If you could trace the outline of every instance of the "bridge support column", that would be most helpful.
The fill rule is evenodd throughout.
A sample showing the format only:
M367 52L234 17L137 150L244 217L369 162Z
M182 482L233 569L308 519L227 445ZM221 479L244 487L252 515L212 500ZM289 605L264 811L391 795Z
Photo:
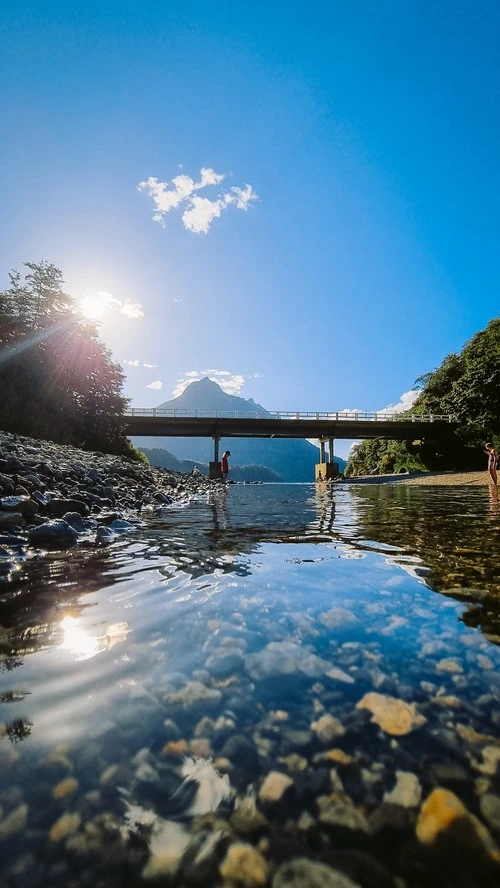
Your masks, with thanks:
M220 436L216 435L213 437L214 445L214 457L213 461L209 463L209 478L212 480L222 479L221 466L219 456L219 450Z
M329 441L329 463L332 468L331 470L333 473L333 477L337 477L340 474L339 469L339 464L335 462L334 455L334 438L330 436Z
M336 463L325 462L323 463L316 464L315 469L315 481L329 481L335 479L338 475L338 464Z
M326 439L320 439L320 463L315 465L315 481L330 481L337 477L339 473L339 468L338 464L334 462L334 440L332 436L328 440L328 462L325 449Z

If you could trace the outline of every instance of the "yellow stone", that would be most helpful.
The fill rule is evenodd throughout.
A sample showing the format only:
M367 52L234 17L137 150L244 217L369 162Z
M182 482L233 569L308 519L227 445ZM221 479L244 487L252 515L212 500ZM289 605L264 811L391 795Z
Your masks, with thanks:
M444 696L435 697L432 702L437 705L444 708L459 709L462 705L461 700L457 697L453 695L442 695Z
M283 710L277 710L270 713L272 720L280 722L287 721L289 718L289 713Z
M500 862L500 853L489 832L479 819L469 812L457 796L449 790L441 788L434 789L421 807L416 826L416 836L422 844L432 845L443 831L448 830L457 820L463 820L467 822L468 827L472 829L477 839L491 859Z
M81 819L78 814L72 814L66 813L59 818L52 826L49 833L49 840L55 843L59 842L76 831L80 827Z
M66 778L58 783L53 789L52 792L54 799L59 800L64 798L70 795L75 792L78 787L78 781L74 778Z
M266 885L268 867L264 858L254 847L246 843L234 843L229 848L225 858L220 867L220 873L222 877L232 883L250 888Z
M335 748L327 751L326 755L328 759L337 763L341 765L347 765L352 764L355 760L354 758L346 753L342 750L338 748Z
M216 770L223 771L229 771L233 770L233 765L230 760L226 757L220 757L216 758L214 762L214 766Z
M170 741L166 743L162 750L162 755L169 757L176 757L184 754L188 752L189 747L187 742L185 739L181 739L177 741Z
M457 733L464 741L471 744L484 744L489 743L498 744L498 739L491 735L481 734L469 726L458 724L456 726Z
M479 771L487 775L495 776L495 775L500 764L500 748L497 746L488 745L482 749L483 763L477 765Z
M306 770L308 763L307 759L297 754L293 753L289 755L281 758L280 757L279 761L285 764L290 771L295 772L300 772Z
M396 736L402 736L408 734L426 723L427 719L417 712L416 704L411 704L399 699L373 692L369 692L357 703L356 708L367 708L372 714L372 722L380 726L386 733Z
M448 828L456 820L467 816L467 810L463 804L453 792L442 788L437 788L431 792L421 808L416 826L416 836L422 844L433 844L440 832Z
M462 667L456 658L445 658L436 663L436 670L441 672L452 673L463 673L463 669Z
M281 772L275 771L270 771L267 775L259 791L259 797L261 801L270 802L276 802L280 801L284 794L293 784L293 780L287 775Z

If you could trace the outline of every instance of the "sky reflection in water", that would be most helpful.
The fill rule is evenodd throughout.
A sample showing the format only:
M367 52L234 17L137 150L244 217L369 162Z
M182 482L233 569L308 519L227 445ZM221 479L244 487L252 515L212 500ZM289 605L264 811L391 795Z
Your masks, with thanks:
M495 775L500 724L499 513L497 500L485 489L268 485L232 486L186 508L171 507L130 536L98 551L88 548L23 563L13 582L4 584L0 636L0 803L7 815L29 820L20 842L3 843L7 879L25 865L19 884L36 887L52 882L54 859L60 885L78 880L85 855L87 884L136 885L145 866L153 865L156 844L172 840L180 855L198 828L165 821L173 803L185 809L171 782L184 754L203 759L184 766L210 776L210 757L230 770L221 778L214 771L203 793L204 811L222 779L232 799L247 798L249 786L259 787L272 770L288 773L297 793L285 815L297 825L305 810L319 832L310 846L300 828L290 831L288 855L317 856L356 876L359 862L336 858L339 842L321 842L321 798L328 800L334 770L355 816L383 817L384 799L402 772L409 773L422 798L447 779L478 817L483 794L500 792L500 778ZM362 700L393 700L418 713L418 728L397 739L374 724ZM127 809L157 824L146 845L117 844L114 858L99 817L111 818L115 837L126 827ZM418 886L406 864L374 835L371 852L380 864ZM454 866L452 884L461 888L475 884L477 859L459 860L454 851L445 864ZM334 718L335 738L325 744L314 727L323 712ZM407 842L414 836L417 800L399 824ZM66 844L52 839L67 811L72 835ZM283 831L269 814L270 859L283 859L281 843L274 856L272 836ZM482 885L491 885L488 860ZM428 864L441 885L434 859ZM96 848L87 842L100 835Z
M459 633L458 619L482 627L491 641L500 640L500 622L494 596L500 594L499 507L486 489L385 487L316 488L305 485L265 485L261 487L233 486L185 509L172 508L126 540L121 540L105 550L26 565L17 591L22 593L3 609L3 673L0 677L0 694L9 694L21 684L31 695L2 706L0 719L10 723L14 715L33 722L32 741L51 742L94 733L98 712L109 712L121 688L140 684L149 673L149 645L168 646L176 657L164 657L170 671L189 669L194 624L218 617L237 626L254 602L280 620L296 610L320 612L335 603L347 608L379 594L382 583L392 611L379 614L382 621L407 619L405 598L412 599L416 583L460 596L460 586L480 591L468 594L473 603L457 604L427 592L426 603L441 620L448 619L450 632ZM414 616L401 624L388 646L404 655L419 636L421 619ZM258 611L252 617L261 647L266 634L258 624ZM360 635L359 627L352 631L353 639ZM481 591L489 596L479 604Z

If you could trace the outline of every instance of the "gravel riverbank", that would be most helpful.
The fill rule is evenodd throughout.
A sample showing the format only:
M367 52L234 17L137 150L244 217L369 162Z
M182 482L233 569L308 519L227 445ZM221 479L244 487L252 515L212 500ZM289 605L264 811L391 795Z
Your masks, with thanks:
M374 484L393 483L417 486L435 486L478 485L487 486L490 482L486 471L465 471L461 472L451 471L437 472L383 475L373 476L363 476L346 479L348 484Z
M77 448L0 432L0 554L8 556L14 540L18 546L27 543L34 549L66 549L82 540L97 545L104 544L116 535L133 528L140 520L141 515L161 508L174 502L186 501L209 490L214 484L201 475L192 476L155 468L126 458L81 450Z

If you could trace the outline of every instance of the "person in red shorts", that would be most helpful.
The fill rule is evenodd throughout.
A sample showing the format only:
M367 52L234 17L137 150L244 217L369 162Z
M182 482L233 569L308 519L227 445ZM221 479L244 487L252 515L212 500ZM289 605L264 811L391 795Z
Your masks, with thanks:
M222 455L221 461L221 465L222 479L225 484L227 482L228 472L229 471L228 458L231 454L227 449Z

